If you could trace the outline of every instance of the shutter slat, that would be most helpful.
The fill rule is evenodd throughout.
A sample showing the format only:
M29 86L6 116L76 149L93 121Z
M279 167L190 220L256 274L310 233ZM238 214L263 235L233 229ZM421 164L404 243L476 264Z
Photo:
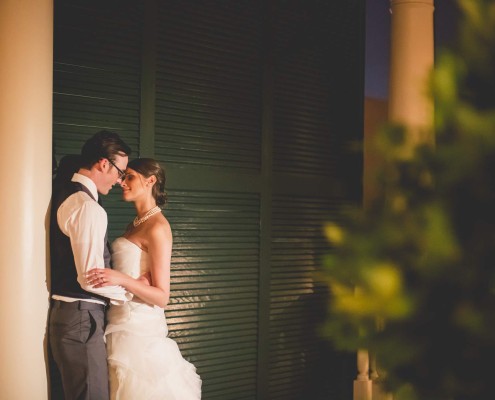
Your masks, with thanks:
M259 195L244 193L184 191L173 189L168 194L170 200L166 212L174 233L174 244L173 248L171 298L166 314L170 337L176 339L184 355L194 362L203 380L203 397L212 396L215 391L230 390L231 382L241 383L232 386L233 399L244 395L246 390L254 390L256 378L259 270ZM243 387L242 381L251 382Z

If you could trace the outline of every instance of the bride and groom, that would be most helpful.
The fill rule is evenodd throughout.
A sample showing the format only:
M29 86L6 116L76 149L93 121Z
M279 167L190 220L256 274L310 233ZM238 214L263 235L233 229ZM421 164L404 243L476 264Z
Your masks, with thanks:
M91 137L83 146L76 173L54 186L52 201L50 228L51 273L51 303L48 332L50 349L60 376L65 399L103 400L108 399L144 399L193 400L201 398L201 381L194 366L183 358L175 341L167 337L167 327L164 312L170 293L170 266L172 246L171 227L159 208L165 203L165 172L155 160L147 158L136 159L128 163L130 149L115 132L101 131ZM98 202L100 194L105 196L116 183L121 184L123 200L134 203L137 215L122 236L114 241L110 250L107 245L107 214Z

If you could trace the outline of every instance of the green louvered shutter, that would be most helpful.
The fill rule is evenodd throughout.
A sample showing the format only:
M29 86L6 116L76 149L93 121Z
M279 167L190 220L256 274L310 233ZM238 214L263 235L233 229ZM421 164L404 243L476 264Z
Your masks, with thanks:
M361 48L360 23L362 8L358 1L340 2L312 1L304 3L281 1L274 18L273 31L274 94L273 99L274 142L273 165L275 187L273 192L270 276L269 378L268 391L270 400L325 399L352 399L352 384L355 368L350 362L356 356L337 353L317 336L317 330L324 317L329 294L316 281L314 274L321 266L321 257L329 248L322 235L322 223L336 216L337 209L346 203L336 184L339 177L348 174L351 186L358 187L361 164L357 156L355 164L348 151L350 143L359 139L362 129L360 97L359 92L348 93L344 89L359 86L345 81L346 75L361 83L361 57L356 50ZM352 113L356 113L348 120L343 120Z
M138 152L141 57L141 18L142 12L139 2L128 1L67 0L55 2L54 46L54 91L53 120L54 154L58 161L62 155L79 153L82 146L89 136L102 129L115 130L129 144L136 156ZM103 200L109 213L110 237L120 235L133 212L131 208L122 208L120 197L120 189L116 187Z
M242 168L256 173L260 166L260 57L259 53L260 31L259 15L250 2L203 1L190 3L169 1L161 3L157 76L156 152L170 165L217 167L224 168L235 173Z
M333 351L330 345L317 336L317 327L323 321L329 292L315 280L314 274L320 267L321 257L329 249L322 233L322 223L335 213L337 200L330 197L314 197L294 196L278 195L273 198L273 214L271 246L270 337L269 399L345 399L344 393L350 397L350 386L355 368L355 357Z
M256 383L259 249L259 197L254 194L221 192L179 191L174 190L169 193L171 199L167 212L174 234L171 300L166 312L170 335L180 346L184 356L195 364L203 380L203 399L254 399Z
M335 215L337 208L359 198L361 163L359 154L349 154L350 145L362 136L362 120L364 1L352 0L344 2L284 0L257 1L203 0L56 0L55 7L54 146L56 158L78 151L89 135L102 128L117 130L134 150L134 156L152 154L166 166L169 202L165 210L174 234L171 298L166 314L171 338L177 341L184 356L196 365L203 381L203 400L351 399L352 380L355 376L355 356L336 353L329 344L317 339L316 328L324 315L328 295L311 274L320 266L320 256L328 250L321 231L323 221ZM121 202L118 188L104 200L109 213L111 237L119 235L135 213L131 204ZM352 196L337 192L339 178L344 176Z
M166 312L171 337L177 341L184 355L195 364L203 379L203 399L255 399L257 374L260 223L260 197L244 182L258 179L261 155L260 115L261 111L260 86L260 59L259 48L261 28L256 2L198 1L188 2L166 1L159 4L159 19L156 82L155 156L166 165L170 179L169 192L170 203L166 211L174 233L172 273L172 298Z
M100 130L107 129L117 131L130 146L136 154L138 149L141 60L141 6L133 1L62 0L54 1L54 65L53 88L53 151L54 161L58 163L61 157L68 154L79 154L83 144L91 135ZM109 237L114 238L122 233L125 225L134 213L132 208L123 207L119 188L115 188L103 200L109 216ZM52 372L52 379L57 380L57 375Z

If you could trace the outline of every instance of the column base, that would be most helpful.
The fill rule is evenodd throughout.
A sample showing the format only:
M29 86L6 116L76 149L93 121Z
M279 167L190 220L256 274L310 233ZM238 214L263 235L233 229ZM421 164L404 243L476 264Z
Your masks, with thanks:
M372 381L370 380L354 380L353 389L353 400L372 400Z

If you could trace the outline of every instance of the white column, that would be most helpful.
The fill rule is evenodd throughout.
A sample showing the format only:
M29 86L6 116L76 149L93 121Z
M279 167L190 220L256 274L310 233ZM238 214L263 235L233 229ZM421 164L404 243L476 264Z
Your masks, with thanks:
M408 129L408 149L411 150L417 144L427 142L432 143L433 139L430 128L433 120L433 108L432 103L428 96L428 77L433 67L434 61L434 45L433 22L434 0L391 0L391 41L390 64L389 101L389 117L391 121L404 124Z
M357 355L357 365L358 373L357 377L354 381L353 390L353 400L372 400L372 382L369 377L369 355L367 350L358 350Z
M48 304L46 219L51 191L53 36L53 0L0 0L0 7L0 239L0 399L47 399L47 377L44 346Z

